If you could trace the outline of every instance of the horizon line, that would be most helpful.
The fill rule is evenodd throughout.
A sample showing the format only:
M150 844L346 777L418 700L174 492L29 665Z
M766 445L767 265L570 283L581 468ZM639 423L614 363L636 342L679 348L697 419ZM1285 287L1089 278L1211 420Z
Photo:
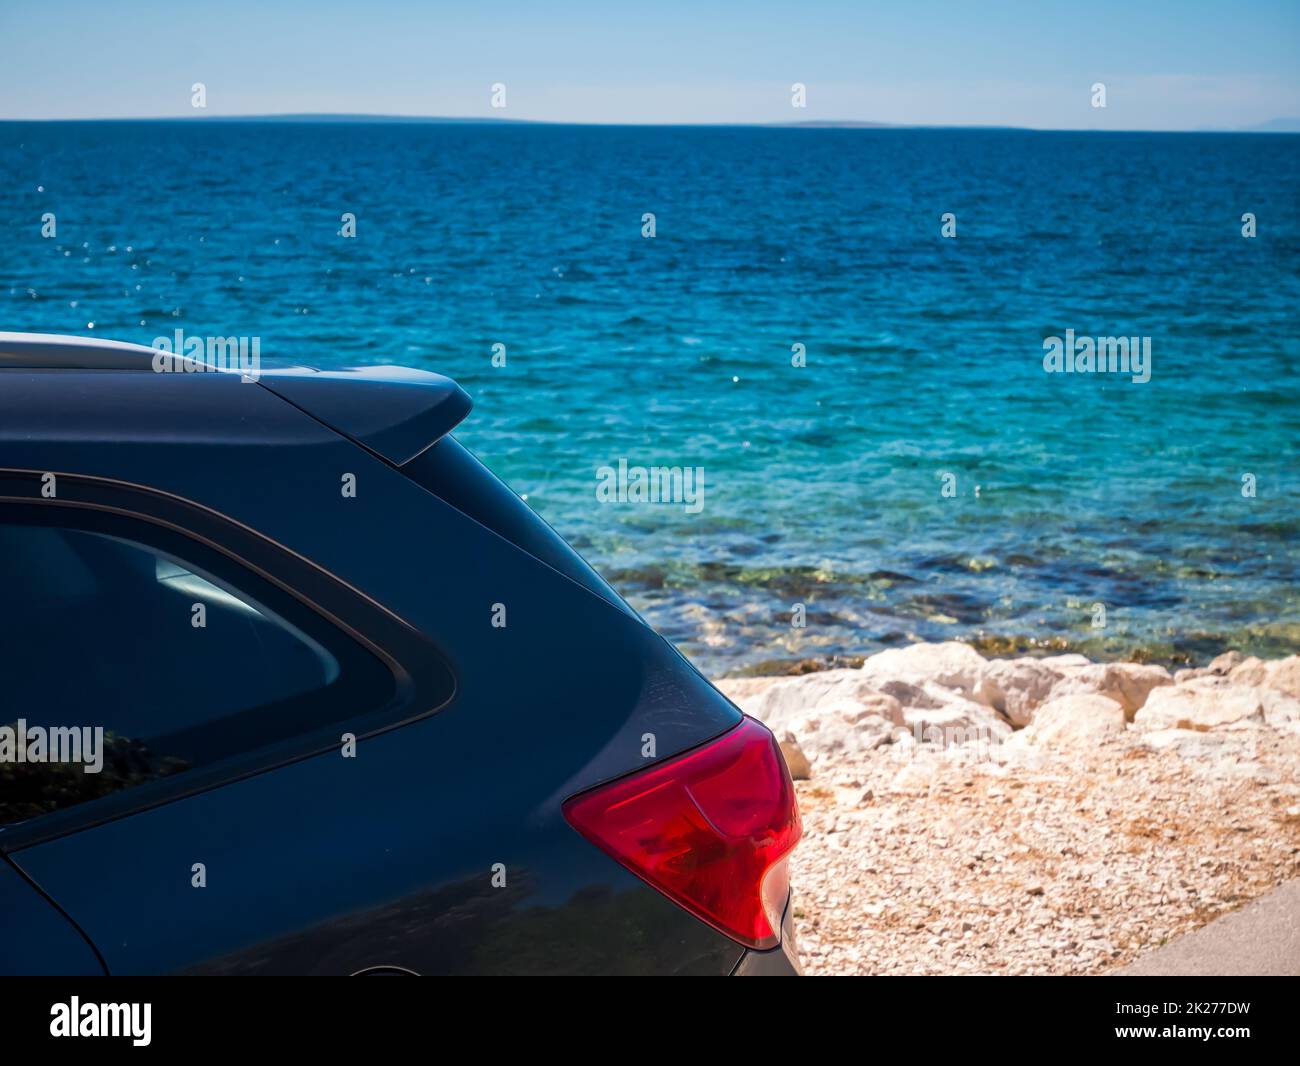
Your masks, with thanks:
M349 112L274 112L266 113L204 115L116 116L44 118L17 118L0 116L0 122L29 123L196 122L318 122L534 125L618 128L765 128L769 129L960 130L1090 133L1300 133L1300 118L1275 118L1252 126L1240 127L1204 127L1192 129L1158 129L1139 127L1116 129L1043 127L1015 125L927 123L898 123L850 119L812 119L789 121L646 122L615 122L514 118L503 116L452 116Z

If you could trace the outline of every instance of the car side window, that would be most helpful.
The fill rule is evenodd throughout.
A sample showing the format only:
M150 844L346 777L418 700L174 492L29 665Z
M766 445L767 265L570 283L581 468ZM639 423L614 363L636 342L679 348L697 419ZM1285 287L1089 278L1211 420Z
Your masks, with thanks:
M4 659L0 692L0 828L222 763L378 708L394 698L394 676L380 659L284 591L212 548L150 523L73 508L19 506L0 510L0 657Z

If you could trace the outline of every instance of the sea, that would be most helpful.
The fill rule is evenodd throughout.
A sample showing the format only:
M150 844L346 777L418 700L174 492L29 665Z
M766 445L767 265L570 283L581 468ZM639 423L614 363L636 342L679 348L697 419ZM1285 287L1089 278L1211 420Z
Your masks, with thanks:
M425 122L194 119L170 121L0 122L0 330L51 331L148 343L175 334L259 337L262 362L338 366L396 363L452 375L476 404L456 434L585 556L645 618L710 675L788 672L841 663L913 641L965 640L989 655L1083 653L1093 658L1199 665L1227 648L1274 657L1300 648L1300 136L1283 134L1052 132L1000 129L641 127ZM609 478L621 468L664 490L652 495Z

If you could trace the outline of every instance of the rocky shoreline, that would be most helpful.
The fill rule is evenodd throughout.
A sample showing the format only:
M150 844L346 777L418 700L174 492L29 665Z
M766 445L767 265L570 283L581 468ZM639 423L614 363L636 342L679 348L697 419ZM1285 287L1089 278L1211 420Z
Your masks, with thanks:
M806 834L793 860L797 935L807 971L814 974L1029 973L1104 973L1300 875L1300 655L1269 662L1230 651L1204 667L1178 670L1137 663L1094 663L1079 655L987 660L969 645L949 642L892 649L865 659L861 666L782 677L721 679L717 686L778 734L796 779Z

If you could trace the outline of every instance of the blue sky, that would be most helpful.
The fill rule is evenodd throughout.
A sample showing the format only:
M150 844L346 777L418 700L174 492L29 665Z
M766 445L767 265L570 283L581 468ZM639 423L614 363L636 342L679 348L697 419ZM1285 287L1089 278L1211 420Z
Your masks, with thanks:
M586 122L756 122L847 119L903 123L1020 125L1044 128L1187 129L1249 126L1300 114L1300 0L1136 0L968 2L795 0L736 3L664 2L442 3L377 0L120 4L79 0L0 0L0 118L194 116L189 86L206 84L209 115L338 112L500 117ZM807 85L807 109L790 107L790 85ZM490 86L506 84L506 110L490 108ZM1090 85L1107 85L1107 108L1090 107Z

